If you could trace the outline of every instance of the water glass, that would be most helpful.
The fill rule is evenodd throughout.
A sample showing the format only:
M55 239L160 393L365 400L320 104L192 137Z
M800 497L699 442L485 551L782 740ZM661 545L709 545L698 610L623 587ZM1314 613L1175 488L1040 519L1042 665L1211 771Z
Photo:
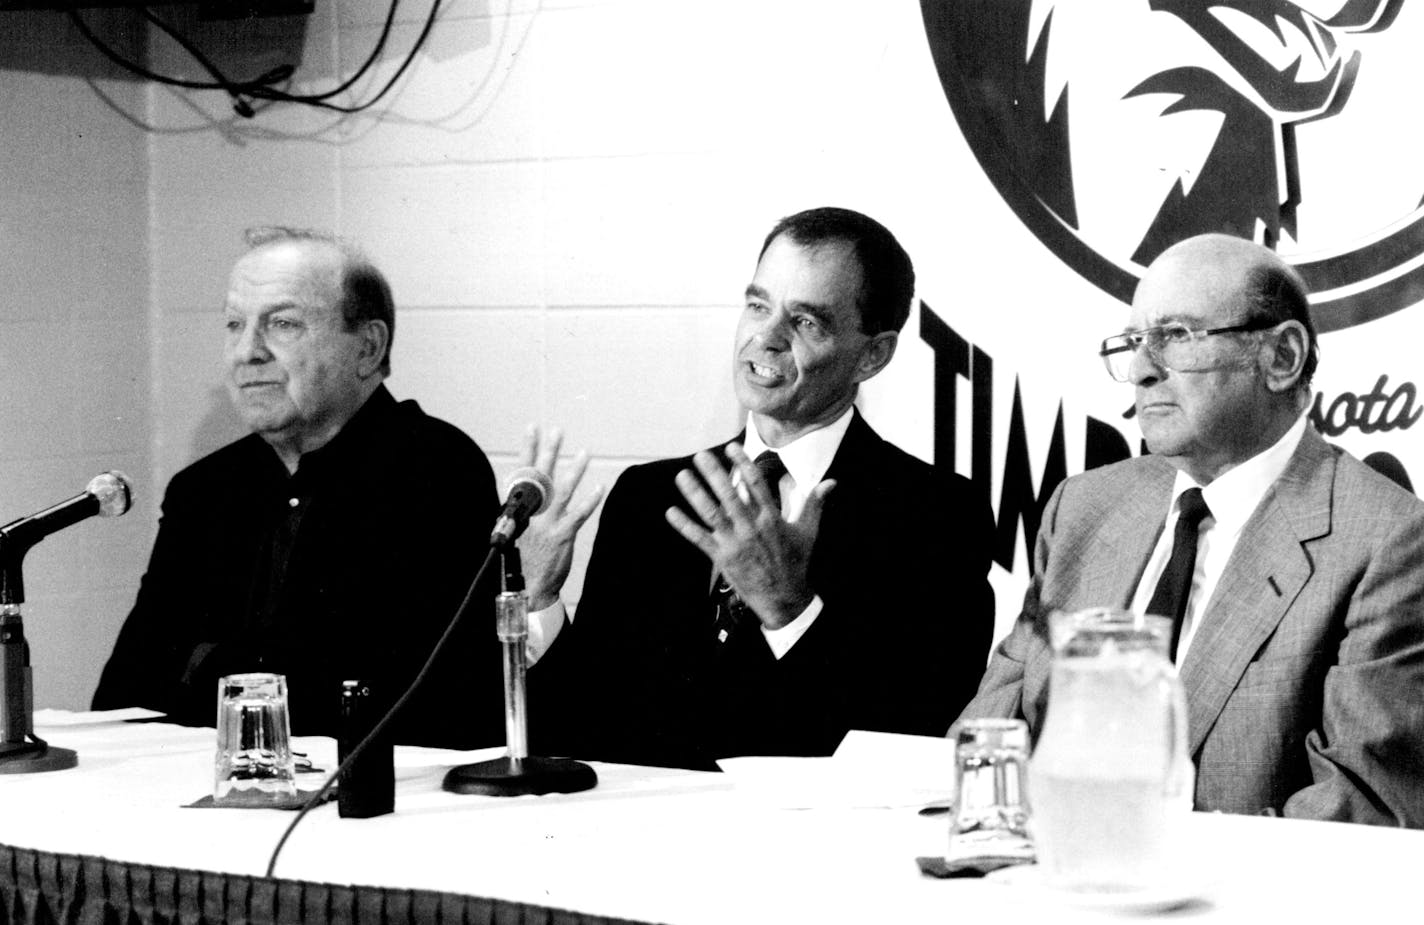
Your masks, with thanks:
M1030 809L1026 785L1029 740L1026 722L1015 719L970 719L957 722L948 734L955 747L955 803L952 816L947 859L953 861L974 858L997 858L1031 860L1036 855L1029 831Z
M219 680L217 710L217 748L214 791L215 802L233 804L276 802L293 797L296 791L294 762L290 742L290 720L286 682L284 675L265 673L249 673L223 677Z

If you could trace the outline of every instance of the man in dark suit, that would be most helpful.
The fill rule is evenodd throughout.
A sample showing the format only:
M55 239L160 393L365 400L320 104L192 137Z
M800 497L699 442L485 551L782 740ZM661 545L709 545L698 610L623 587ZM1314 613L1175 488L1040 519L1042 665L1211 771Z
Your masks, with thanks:
M914 458L880 438L853 407L858 386L889 364L911 305L915 277L908 257L886 228L857 212L823 207L783 219L767 237L746 296L733 350L735 392L748 413L747 430L733 442L688 457L635 466L624 472L608 496L575 621L551 626L559 636L531 677L542 723L563 727L553 746L594 759L708 769L721 757L752 754L827 755L851 728L941 735L982 675L993 626L992 592L987 581L991 524L987 503L965 479ZM549 543L544 525L535 523L527 535L526 572L535 609L552 603L566 574L572 531Z
M1108 605L1176 617L1176 657L1188 703L1188 744L1196 769L1196 809L1424 827L1424 503L1318 436L1307 415L1317 348L1304 285L1297 273L1271 251L1242 239L1207 234L1179 243L1155 260L1136 291L1128 330L1103 342L1103 356L1114 378L1135 385L1137 414L1150 454L1063 481L1047 506L1035 548L1034 574L1019 621L992 658L982 686L963 716L1023 716L1035 734L1045 720L1051 659L1043 621L1048 613ZM1180 594L1164 592L1174 570L1181 576Z
M232 269L224 308L227 379L234 406L252 433L181 470L169 483L151 562L93 699L95 709L146 706L184 724L213 725L219 676L259 670L287 675L294 732L336 735L342 680L369 681L378 705L389 704L410 684L465 595L499 507L487 457L466 434L386 390L396 313L389 287L377 269L354 247L329 235L281 228L249 232L250 249ZM401 742L469 747L503 742L499 648L488 619L469 616L394 730Z

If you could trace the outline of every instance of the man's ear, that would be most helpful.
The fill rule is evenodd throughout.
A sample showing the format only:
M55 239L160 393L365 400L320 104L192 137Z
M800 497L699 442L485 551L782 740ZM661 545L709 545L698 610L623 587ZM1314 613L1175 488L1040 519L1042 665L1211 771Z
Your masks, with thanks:
M1291 320L1282 323L1265 338L1262 348L1262 371L1268 390L1278 393L1288 392L1296 387L1303 373L1309 350L1309 337L1302 322Z
M359 323L357 332L361 339L361 345L357 369L359 376L364 379L376 374L380 371L390 337L389 328L384 320L376 319L368 319Z
M855 382L859 383L868 380L880 372L892 360L898 341L898 331L884 331L871 337L869 342L863 348L857 368Z

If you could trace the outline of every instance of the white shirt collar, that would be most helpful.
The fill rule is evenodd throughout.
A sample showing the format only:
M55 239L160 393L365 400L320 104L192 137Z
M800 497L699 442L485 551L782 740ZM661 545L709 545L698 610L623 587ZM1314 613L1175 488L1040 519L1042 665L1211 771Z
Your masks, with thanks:
M854 413L853 405L828 425L803 435L776 450L794 483L794 495L797 509L808 491L824 478L847 431ZM770 449L757 432L751 413L747 415L744 448L750 458L755 459L761 452Z
M1304 434L1309 413L1303 413L1277 442L1267 449L1229 470L1202 488L1203 497L1211 513L1216 528L1224 534L1234 534L1242 529L1270 488L1283 473ZM1172 499L1172 511L1181 493L1192 487L1200 487L1190 476L1179 470L1174 485Z

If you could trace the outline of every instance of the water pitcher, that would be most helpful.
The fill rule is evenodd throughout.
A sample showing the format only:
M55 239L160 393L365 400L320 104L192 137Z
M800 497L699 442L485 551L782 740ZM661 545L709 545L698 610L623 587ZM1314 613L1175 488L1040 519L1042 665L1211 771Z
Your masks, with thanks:
M1112 892L1154 889L1172 879L1179 828L1191 806L1195 772L1187 752L1187 714L1183 689L1167 654L1171 630L1169 619L1109 609L1095 609L1071 613L1053 613L1049 625L1053 656L1046 714L1029 765L1029 789L1034 807L1033 827L1042 872L1052 886L1079 891Z

